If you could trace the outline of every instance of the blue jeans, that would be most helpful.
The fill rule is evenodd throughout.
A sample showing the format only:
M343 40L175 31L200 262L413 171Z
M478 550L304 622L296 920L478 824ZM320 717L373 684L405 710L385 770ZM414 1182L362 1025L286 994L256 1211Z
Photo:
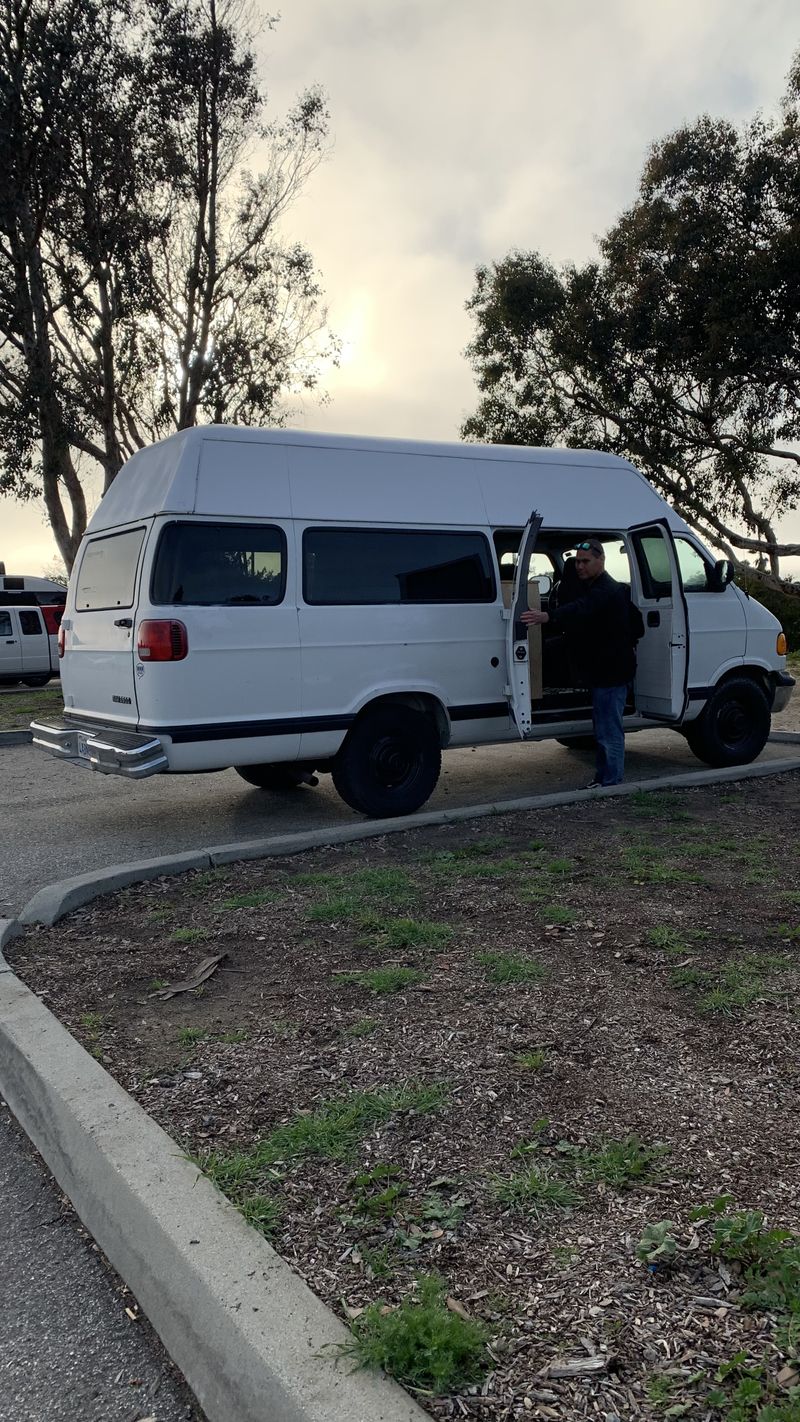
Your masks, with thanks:
M596 770L595 777L600 784L609 785L621 783L624 772L624 744L623 715L628 689L627 685L592 688L592 710L593 728L596 741Z

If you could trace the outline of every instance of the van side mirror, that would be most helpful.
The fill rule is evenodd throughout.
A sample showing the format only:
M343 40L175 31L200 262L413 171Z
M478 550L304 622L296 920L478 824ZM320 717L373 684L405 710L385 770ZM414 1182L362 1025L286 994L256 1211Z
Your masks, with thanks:
M734 580L735 570L733 563L727 559L720 559L715 562L713 569L709 570L708 577L709 590L721 592Z

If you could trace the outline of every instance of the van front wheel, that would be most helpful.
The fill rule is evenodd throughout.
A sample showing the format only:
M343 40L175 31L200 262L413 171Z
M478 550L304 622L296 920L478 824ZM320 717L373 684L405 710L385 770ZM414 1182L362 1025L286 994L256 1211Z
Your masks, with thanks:
M684 734L692 751L701 760L714 768L751 763L761 753L769 737L771 720L770 705L762 688L750 677L734 677L715 688L699 718L684 726Z
M372 817L390 817L411 814L427 801L436 786L441 768L441 749L435 724L424 714L399 704L379 706L363 715L352 727L332 766L332 776L335 787L342 799L355 810Z

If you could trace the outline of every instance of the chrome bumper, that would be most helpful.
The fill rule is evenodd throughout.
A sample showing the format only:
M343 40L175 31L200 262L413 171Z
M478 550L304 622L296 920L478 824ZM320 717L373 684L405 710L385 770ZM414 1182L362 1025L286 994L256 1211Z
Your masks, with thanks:
M73 760L99 772L135 779L145 778L168 769L168 760L160 740L152 735L141 735L112 727L87 724L83 726L55 721L32 721L33 744L63 760Z

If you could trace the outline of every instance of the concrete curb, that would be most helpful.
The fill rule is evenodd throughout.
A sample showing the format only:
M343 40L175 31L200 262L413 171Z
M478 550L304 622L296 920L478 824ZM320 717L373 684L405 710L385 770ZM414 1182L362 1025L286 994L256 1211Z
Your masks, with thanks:
M80 1045L10 970L0 975L0 1090L92 1235L129 1286L212 1422L390 1422L424 1422L425 1415L401 1389L380 1375L352 1371L352 1364L337 1361L337 1346L348 1341L349 1332L208 1181L180 1153L179 1148Z
M671 788L686 788L773 775L800 769L800 755L763 764L670 775L594 790L576 790L462 807L451 810L421 812L411 816L361 822L357 824L227 844L121 865L60 881L37 892L19 915L19 924L53 924L67 913L99 897L135 883L192 869L206 869L233 862L297 854L307 850L488 816L569 805L596 798L616 797Z
M777 731L770 734L769 738L770 742L800 745L800 732L782 731Z
M0 731L0 751L4 748L32 742L32 731L21 729L20 730Z

